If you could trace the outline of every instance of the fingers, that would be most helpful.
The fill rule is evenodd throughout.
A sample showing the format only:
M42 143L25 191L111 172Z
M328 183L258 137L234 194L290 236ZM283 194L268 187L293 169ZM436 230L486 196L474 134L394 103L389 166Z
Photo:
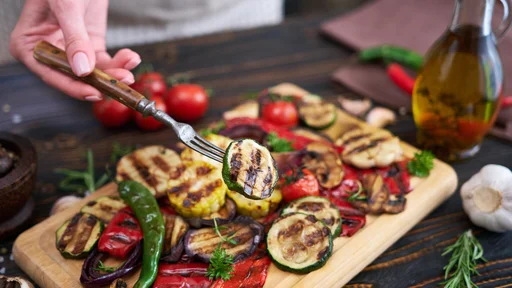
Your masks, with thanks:
M111 69L105 69L104 72L110 75L124 83L128 85L130 85L134 83L134 75L129 71L125 69L119 68L115 68Z
M84 15L86 11L87 1L63 0L50 0L48 2L52 11L56 18L62 30L64 36L66 52L68 60L71 65L73 72L78 76L85 76L91 73L91 72L95 66L95 54L93 45L90 40L84 21Z
M131 70L138 66L141 62L140 56L135 52L129 49L125 48L120 50L115 54L113 58L107 57L102 54L107 52L102 52L97 54L98 60L97 66L101 69L119 68L123 68L127 70Z

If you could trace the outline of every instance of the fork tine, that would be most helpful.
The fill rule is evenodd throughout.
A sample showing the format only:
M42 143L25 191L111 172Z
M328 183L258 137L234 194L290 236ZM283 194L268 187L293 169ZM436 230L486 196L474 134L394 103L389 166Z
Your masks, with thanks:
M209 147L219 153L221 154L218 156L223 156L225 153L226 152L219 147L206 140L198 135L195 136L196 140L197 140L201 143Z
M220 163L223 163L223 158L216 154L211 152L211 151L206 149L197 143L193 140L192 140L189 142L185 143L188 147L199 153L204 155Z

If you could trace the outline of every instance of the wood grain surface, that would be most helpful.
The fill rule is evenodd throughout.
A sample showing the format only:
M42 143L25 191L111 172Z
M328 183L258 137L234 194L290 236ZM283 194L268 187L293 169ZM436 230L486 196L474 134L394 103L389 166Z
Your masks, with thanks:
M155 70L168 75L186 72L192 76L193 80L215 90L206 118L194 124L195 128L201 128L220 116L222 112L243 100L242 93L258 91L285 81L296 83L308 90L334 102L337 96L358 97L346 88L330 81L330 74L337 68L351 61L353 51L322 37L318 32L320 24L347 11L337 10L327 13L290 19L281 25L238 32L229 32L188 39L141 46L129 47L141 55L144 62L153 64ZM45 220L55 199L70 193L58 189L57 183L63 177L54 173L54 168L86 169L85 152L90 147L94 152L97 175L103 172L112 150L112 143L120 142L126 145L139 145L160 144L169 146L177 140L169 131L164 130L152 133L141 132L133 124L118 130L105 130L93 117L90 104L77 101L49 87L21 64L0 66L0 129L28 136L35 146L38 156L38 172L34 198L37 203L29 227ZM480 276L474 276L473 280L481 287L512 287L512 233L492 233L473 226L462 210L460 196L456 193L413 228L348 283L347 287L374 288L385 287L399 288L406 287L438 287L442 280L442 268L449 260L441 255L442 250L454 242L457 236L467 229L473 229L484 248L488 263L479 265ZM452 164L459 178L459 185L466 181L485 164L497 164L512 168L512 144L488 136L484 141L481 152L471 160ZM14 237L0 241L0 274L28 277L12 260L11 251ZM406 142L415 144L415 127L411 115L399 116L397 123L387 128Z
M457 177L454 170L448 165L436 159L434 168L428 178L424 179L413 178L412 183L414 190L406 196L407 202L405 211L397 215L368 216L366 226L351 237L339 237L334 240L333 254L324 267L316 271L303 275L294 274L279 270L276 266L271 265L265 287L340 287L349 281L430 212L444 201L455 191L457 184ZM13 255L16 262L36 283L44 287L55 288L68 288L81 287L79 280L82 261L64 259L55 247L55 232L62 223L79 211L81 207L91 200L101 196L116 194L116 185L109 184L73 207L51 217L20 235L15 241L13 249ZM285 95L304 95L308 92L292 84L285 83L274 87L272 91ZM336 126L359 121L339 110ZM402 142L405 157L412 157L416 149ZM329 129L331 136L335 137L339 136L334 129ZM137 279L136 275L129 278L129 284L133 284ZM368 126L361 121L360 125Z

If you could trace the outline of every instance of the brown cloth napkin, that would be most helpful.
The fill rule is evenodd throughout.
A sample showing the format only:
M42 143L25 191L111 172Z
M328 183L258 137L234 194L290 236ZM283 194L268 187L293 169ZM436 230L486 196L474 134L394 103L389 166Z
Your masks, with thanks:
M438 39L451 23L455 1L445 0L376 0L350 13L324 23L321 28L324 33L338 41L357 50L384 44L391 44L405 47L424 54L433 43ZM364 65L353 63L340 68L332 74L332 78L356 92L385 105L396 108L403 107L410 109L411 105L410 96L395 86L381 66L375 65ZM505 83L509 83L505 88L505 96L512 96L512 28L498 45L504 69ZM501 111L498 120L502 124L508 123L512 124L512 108L508 108ZM494 10L493 24L500 22L503 14L501 5L497 4Z

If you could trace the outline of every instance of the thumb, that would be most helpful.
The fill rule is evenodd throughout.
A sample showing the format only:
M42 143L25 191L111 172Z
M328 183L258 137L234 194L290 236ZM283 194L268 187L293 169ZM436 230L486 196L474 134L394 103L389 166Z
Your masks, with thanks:
M64 36L65 48L68 60L71 65L73 72L78 76L85 76L91 73L95 65L95 54L93 45L89 38L89 36L85 25L84 18L86 10L87 1L65 0L56 0L52 1L49 1L50 7L59 24Z

